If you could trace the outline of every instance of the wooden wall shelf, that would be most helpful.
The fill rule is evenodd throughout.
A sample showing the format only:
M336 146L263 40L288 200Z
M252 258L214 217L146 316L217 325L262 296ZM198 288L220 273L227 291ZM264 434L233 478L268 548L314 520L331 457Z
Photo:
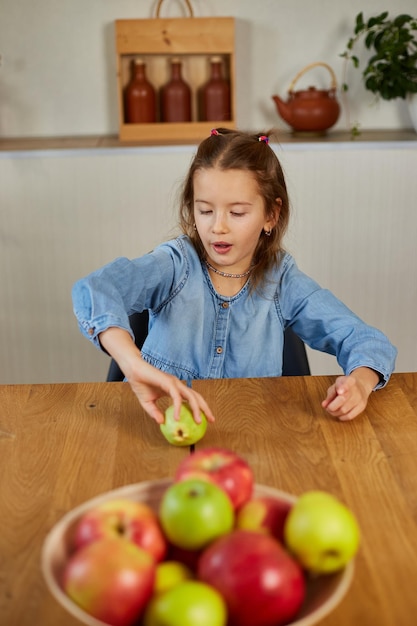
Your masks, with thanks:
M0 138L0 154L39 151L101 150L127 148L127 149L158 145L167 148L174 145L197 145L200 140L188 140L184 138L180 140L133 140L129 142L121 141L117 135L93 135L89 136ZM352 140L349 131L333 131L320 138L297 138L287 131L280 132L278 136L280 145L285 145L285 150L292 149L306 149L310 146L332 149L341 144L344 148L359 149L364 146L372 145L375 149L387 147L417 148L417 133L410 129L391 130L365 130L356 138Z
M195 141L199 141L208 135L213 127L220 126L232 128L236 127L235 114L235 18L192 18L115 20L117 66L118 70L119 136L120 141L142 141L150 143ZM181 58L184 68L184 78L190 86L193 94L193 116L191 122L181 123L172 123L130 124L126 123L124 111L124 91L129 80L131 63L136 56L145 60L148 78L157 90L167 81L169 60L174 56ZM215 120L208 122L199 121L198 116L197 96L199 87L208 79L209 60L211 56L222 56L226 76L230 82L231 102L231 119L226 121Z

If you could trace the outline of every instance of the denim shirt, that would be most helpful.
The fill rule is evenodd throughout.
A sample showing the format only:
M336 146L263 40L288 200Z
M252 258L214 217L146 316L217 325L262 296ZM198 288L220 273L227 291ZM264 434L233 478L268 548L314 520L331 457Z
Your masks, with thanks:
M127 330L133 337L127 316L149 308L149 333L142 349L142 356L147 362L188 382L194 379L264 377L280 376L282 372L283 332L288 325L312 348L335 355L340 366L347 375L360 366L366 366L380 373L381 379L377 387L385 386L394 368L396 350L382 332L364 323L329 291L321 288L317 283L299 270L293 258L285 252L277 267L270 272L261 294L249 288L249 282L233 297L220 296L214 288L206 267L197 254L189 238L180 236L138 259L119 258L76 283L73 288L74 311L83 334L99 347L98 334L113 326Z

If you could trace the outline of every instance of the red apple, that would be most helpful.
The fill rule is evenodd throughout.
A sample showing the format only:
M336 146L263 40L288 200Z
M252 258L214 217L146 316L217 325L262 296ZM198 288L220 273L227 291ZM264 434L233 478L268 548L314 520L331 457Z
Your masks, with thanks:
M152 554L156 561L161 561L165 556L167 549L167 543L161 528L156 514L146 503L123 499L118 499L105 502L95 507L83 515L76 526L74 538L74 546L76 550L92 542L105 537L125 538Z
M80 549L71 556L66 565L63 573L62 586L67 595L80 607L94 617L113 626L129 626L137 621L142 614L153 592L155 578L156 564L152 555L130 542L122 538L105 538L93 542Z
M175 481L181 481L185 479L194 478L206 480L215 484L224 490L227 494L232 502L234 509L236 510L250 499L253 489L254 479L252 470L246 461L241 457L232 451L225 449L213 447L209 448L204 448L184 458L178 467L175 476Z
M284 543L284 527L288 514L292 507L292 503L288 501L274 497L268 496L260 496L253 498L244 504L237 513L236 520L236 527L240 529L258 531L270 534L282 543Z
M305 578L300 566L273 537L262 533L238 529L216 540L204 550L198 564L198 579L216 588L226 601L229 618L228 626L279 626L293 620L301 607L305 596Z

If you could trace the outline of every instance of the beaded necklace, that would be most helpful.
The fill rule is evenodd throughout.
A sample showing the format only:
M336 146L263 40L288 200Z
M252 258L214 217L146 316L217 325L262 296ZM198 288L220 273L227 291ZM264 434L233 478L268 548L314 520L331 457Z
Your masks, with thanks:
M240 274L236 274L223 272L219 270L214 267L206 260L205 262L208 268L210 269L217 274L224 277L229 278L243 278L249 275L253 268L249 268L246 272Z

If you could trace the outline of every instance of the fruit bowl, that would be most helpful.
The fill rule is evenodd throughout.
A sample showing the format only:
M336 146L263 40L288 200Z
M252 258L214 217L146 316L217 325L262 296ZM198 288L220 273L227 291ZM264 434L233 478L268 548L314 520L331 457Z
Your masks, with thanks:
M86 502L67 513L51 530L45 540L42 551L41 567L48 589L59 604L74 617L87 626L107 626L105 623L91 616L78 607L64 592L60 583L63 571L70 554L70 548L75 527L80 517L90 509L107 501L119 498L126 498L136 501L146 502L157 512L160 500L167 487L172 484L172 479L162 479L125 486L102 494ZM351 583L354 569L353 560L342 570L332 575L309 577L307 581L307 593L305 601L296 619L289 626L312 626L316 624L332 611L340 602L346 593ZM254 488L254 496L270 496L293 504L297 499L295 496L268 486L256 484Z

